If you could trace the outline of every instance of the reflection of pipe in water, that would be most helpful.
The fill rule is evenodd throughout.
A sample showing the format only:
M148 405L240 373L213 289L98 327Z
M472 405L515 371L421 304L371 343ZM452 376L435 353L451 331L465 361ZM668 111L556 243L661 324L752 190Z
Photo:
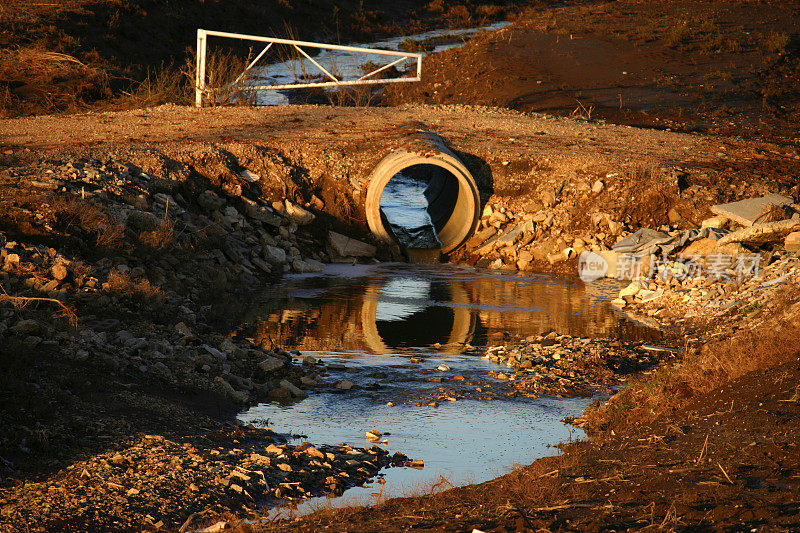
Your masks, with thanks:
M468 293L461 283L433 284L428 280L409 278L392 279L387 285L372 283L366 287L361 313L361 321L366 345L373 353L393 353L398 345L420 346L431 345L439 341L443 346L442 351L446 353L460 353L464 343L471 342L476 326L477 317L468 308L457 305L470 302ZM448 291L447 295L430 294L438 290ZM452 306L433 303L442 301L456 304ZM404 295L403 286L408 290Z

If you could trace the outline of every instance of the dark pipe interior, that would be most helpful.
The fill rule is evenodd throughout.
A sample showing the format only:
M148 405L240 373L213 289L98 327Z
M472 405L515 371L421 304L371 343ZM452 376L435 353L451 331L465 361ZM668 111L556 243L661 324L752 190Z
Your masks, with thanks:
M376 321L377 332L386 345L393 348L404 346L428 346L438 342L443 344L447 343L454 321L454 313L452 309L442 306L429 306L401 320L391 321Z

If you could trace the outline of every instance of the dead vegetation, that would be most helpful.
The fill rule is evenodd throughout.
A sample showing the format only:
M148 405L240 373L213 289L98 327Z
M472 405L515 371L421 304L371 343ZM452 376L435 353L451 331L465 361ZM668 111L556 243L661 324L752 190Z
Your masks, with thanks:
M108 248L117 248L123 243L125 235L125 229L117 219L105 212L103 208L89 201L81 199L71 195L61 195L54 198L52 202L51 213L55 223L55 227L66 233L70 233L76 229L95 236L95 242L97 246Z
M676 366L663 366L653 374L642 377L605 403L587 411L583 418L589 431L599 432L618 431L629 425L647 423L659 417L675 412L691 400L753 371L767 369L798 357L797 337L800 332L800 289L795 286L783 293L778 300L765 305L754 305L744 309L743 314L750 315L747 319L765 322L758 329L741 331L732 338L711 342L701 346L687 345L683 354L683 360Z
M77 313L74 307L54 298L42 297L36 297L13 295L9 295L0 283L0 304L8 302L17 309L22 309L42 303L51 304L55 306L57 310L52 317L56 319L65 319L70 325L75 326L78 324L79 320Z
M134 301L143 304L162 304L165 300L165 295L164 290L153 284L147 278L134 278L127 272L119 270L115 268L110 271L108 277L108 281L103 284L103 290L122 296L130 298Z

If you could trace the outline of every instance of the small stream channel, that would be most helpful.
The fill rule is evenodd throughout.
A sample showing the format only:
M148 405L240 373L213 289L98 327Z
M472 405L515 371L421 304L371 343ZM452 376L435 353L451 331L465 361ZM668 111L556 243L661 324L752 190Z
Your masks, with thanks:
M514 464L526 464L541 456L557 453L556 443L582 437L582 432L562 423L563 417L580 415L592 399L512 398L493 394L491 383L475 390L475 383L488 382L487 373L499 367L469 352L470 347L516 342L531 335L553 332L578 336L652 340L654 333L619 316L607 302L617 294L620 284L607 280L585 285L576 278L540 274L520 275L449 265L414 265L397 263L368 265L330 265L320 274L290 275L268 290L262 306L254 309L249 319L259 339L269 338L275 345L299 350L299 360L309 355L321 361L323 384L306 399L292 404L264 403L240 414L241 422L267 425L277 431L301 435L296 442L366 445L365 432L379 430L389 442L381 445L425 462L424 469L394 468L382 471L383 482L351 489L343 496L326 502L323 497L308 501L292 512L306 512L322 506L374 501L375 493L395 496L428 490L443 477L454 485L485 481L507 472ZM470 398L440 402L436 408L429 405L430 396L445 388L454 389L472 388ZM336 390L332 385L346 379L355 385L350 391Z
M408 36L402 36L366 43L342 43L348 46L400 51L402 43L408 40L430 45L423 53L436 53L462 45L472 36L482 31L497 30L509 25L509 22L499 22L488 26L455 30L436 30ZM299 81L319 81L325 76L311 61L290 50L278 55L280 60L262 67L253 69L253 74L248 83L255 85L279 85L295 83ZM395 61L397 57L374 54L370 55L344 51L322 50L313 58L341 80L355 80L365 74L364 65L369 63L371 70ZM284 105L289 103L288 91L259 91L256 101L257 105ZM408 68L408 64L400 64L397 69Z
M510 397L495 392L487 373L500 367L474 354L473 347L519 342L529 336L553 332L575 336L651 340L656 334L616 313L608 302L617 295L621 284L608 280L585 285L578 278L539 274L510 274L450 265L395 264L329 265L323 273L288 276L265 292L262 305L253 309L248 320L259 343L268 340L276 347L298 350L298 362L309 356L319 361L321 383L309 398L295 403L264 403L240 414L239 420L296 436L296 443L368 445L364 434L373 429L383 434L379 445L425 463L424 469L394 468L383 471L372 484L347 490L344 497L311 499L293 510L277 509L276 515L304 513L324 506L374 502L376 498L427 492L433 487L477 483L507 473L512 467L558 451L557 443L583 437L583 433L561 422L565 417L579 416L591 402L590 398ZM442 247L429 213L424 176L399 173L385 186L380 201L381 211L400 245L410 252L437 251ZM260 69L258 83L290 83L312 67L290 60ZM433 52L461 44L460 40L478 31L503 27L499 25L455 32L431 32L410 37L417 41L449 35L453 40L438 43ZM347 79L361 76L361 57L337 53L337 73ZM287 102L284 94L264 91L259 103L266 106ZM369 44L378 48L397 50L404 37ZM395 59L375 55L376 67ZM446 396L452 391L451 401L431 402L431 398ZM354 386L342 391L333 385L346 381ZM315 59L333 61L324 50Z

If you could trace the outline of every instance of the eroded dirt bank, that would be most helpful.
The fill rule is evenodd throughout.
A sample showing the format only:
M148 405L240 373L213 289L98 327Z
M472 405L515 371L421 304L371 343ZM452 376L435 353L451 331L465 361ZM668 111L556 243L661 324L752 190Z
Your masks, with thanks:
M291 354L237 330L237 310L252 289L282 272L314 270L321 261L341 260L328 237L331 229L367 240L361 201L367 175L412 126L421 124L444 136L478 179L485 212L479 241L455 259L510 270L538 268L576 270L566 250L579 244L600 252L639 227L692 228L708 217L711 204L774 192L796 196L800 158L794 145L653 130L463 106L405 106L397 108L351 109L306 106L265 109L197 109L167 106L130 112L3 120L0 150L4 289L17 300L3 302L2 329L6 375L3 442L4 512L13 525L29 521L50 529L79 527L79 498L43 519L50 486L120 501L102 527L176 529L194 514L191 527L259 515L249 499L260 479L240 470L260 461L273 497L337 491L374 473L377 462L359 457L346 482L344 465L327 466L306 447L267 450L279 435L239 435L231 428L212 436L240 405L263 398L300 397L317 387L331 386L317 369L291 364ZM392 501L376 509L311 517L286 527L313 530L328 524L340 529L588 527L592 525L643 527L646 520L675 527L750 520L752 524L793 524L796 465L783 459L794 435L792 348L796 269L791 256L777 250L771 271L773 304L759 290L720 285L719 294L743 296L723 320L707 309L697 310L698 320L686 324L667 321L686 303L684 289L671 285L675 299L630 304L643 318L697 337L678 361L709 379L672 377L669 363L604 409L583 421L599 439L495 481L422 500ZM183 466L204 495L202 499L179 478L153 503L136 483L166 466L157 460L165 449L186 449ZM718 427L702 394L749 370L786 363L786 373L769 372L732 383L729 396L747 397L740 410L729 408ZM152 448L152 472L120 474L128 459ZM197 469L197 454L225 457L214 476ZM526 228L506 244L483 247L484 241L518 226ZM748 441L739 454L718 458L724 442ZM764 421L743 433L738 426L764 407ZM764 353L749 366L722 354ZM777 391L774 399L751 410L760 389ZM760 501L774 521L749 504L745 518L732 506ZM664 411L643 398L655 398L653 386L669 400ZM678 501L674 484L702 488ZM251 456L238 451L243 438L257 438ZM200 453L193 439L204 432L212 441ZM377 258L396 257L397 250L378 249ZM652 491L658 496L644 502L637 491ZM136 440L143 433L160 435L156 440ZM786 430L765 444L778 425ZM81 464L87 474L62 467ZM715 343L715 335L734 339Z
M580 116L654 128L791 139L797 137L799 45L797 35L798 6L796 2L760 1L756 2L670 1L656 3L626 0L613 2L569 2L526 11L513 26L479 36L463 46L429 58L423 83L388 88L385 100L390 103L414 102L448 104L495 105L523 111L536 111L565 116Z

